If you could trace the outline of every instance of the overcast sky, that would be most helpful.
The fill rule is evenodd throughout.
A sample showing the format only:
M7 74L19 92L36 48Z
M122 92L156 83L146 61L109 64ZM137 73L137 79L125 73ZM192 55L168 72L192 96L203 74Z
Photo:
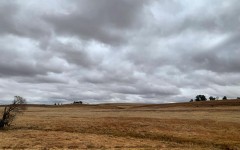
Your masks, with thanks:
M26 0L0 0L0 103L6 103L13 99L13 96L18 95L26 98L29 103L69 103L75 100L81 100L87 103L129 102L148 103L159 103L187 101L199 94L204 94L208 96L222 96L235 97L240 96L240 0L234 0L36 0L32 1Z

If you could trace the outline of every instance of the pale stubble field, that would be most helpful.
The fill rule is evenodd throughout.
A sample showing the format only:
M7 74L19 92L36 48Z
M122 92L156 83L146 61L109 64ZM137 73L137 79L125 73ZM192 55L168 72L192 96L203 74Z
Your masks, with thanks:
M0 130L0 149L240 149L240 106L216 106L208 107L182 106L180 105L168 107L156 105L113 104L111 105L88 105L46 106L29 106L26 112L18 117L15 121L13 126L4 130ZM0 107L1 111L4 108Z

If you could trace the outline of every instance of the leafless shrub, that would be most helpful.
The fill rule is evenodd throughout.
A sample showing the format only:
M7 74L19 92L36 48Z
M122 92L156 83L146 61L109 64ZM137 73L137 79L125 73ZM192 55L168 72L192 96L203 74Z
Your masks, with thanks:
M0 119L0 128L4 128L6 126L10 126L18 114L22 114L26 109L26 100L23 98L19 96L15 96L12 104L11 104L7 106L6 105L2 114L2 119Z

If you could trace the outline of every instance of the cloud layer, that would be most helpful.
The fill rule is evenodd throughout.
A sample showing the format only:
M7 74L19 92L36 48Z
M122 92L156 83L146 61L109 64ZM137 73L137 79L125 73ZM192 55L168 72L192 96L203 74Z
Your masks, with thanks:
M124 102L157 103L186 101L198 94L235 97L239 96L240 80L240 26L240 4L238 0L221 1L217 0L209 1L185 0L181 1L169 0L148 0L112 0L90 1L86 0L34 1L19 0L12 2L1 0L0 5L0 54L0 103L5 103L15 95L26 97L30 103L52 103L57 102L68 103L74 100L82 100L89 103Z

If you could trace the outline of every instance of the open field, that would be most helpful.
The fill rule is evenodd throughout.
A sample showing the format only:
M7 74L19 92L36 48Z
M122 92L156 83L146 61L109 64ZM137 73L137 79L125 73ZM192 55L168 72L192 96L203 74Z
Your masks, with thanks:
M73 105L51 106L30 105L25 113L17 118L11 128L4 130L0 130L0 149L28 149L111 149L240 149L240 100L231 100L227 101L203 102L157 105L131 104L115 104L93 105ZM4 108L0 106L0 111Z

